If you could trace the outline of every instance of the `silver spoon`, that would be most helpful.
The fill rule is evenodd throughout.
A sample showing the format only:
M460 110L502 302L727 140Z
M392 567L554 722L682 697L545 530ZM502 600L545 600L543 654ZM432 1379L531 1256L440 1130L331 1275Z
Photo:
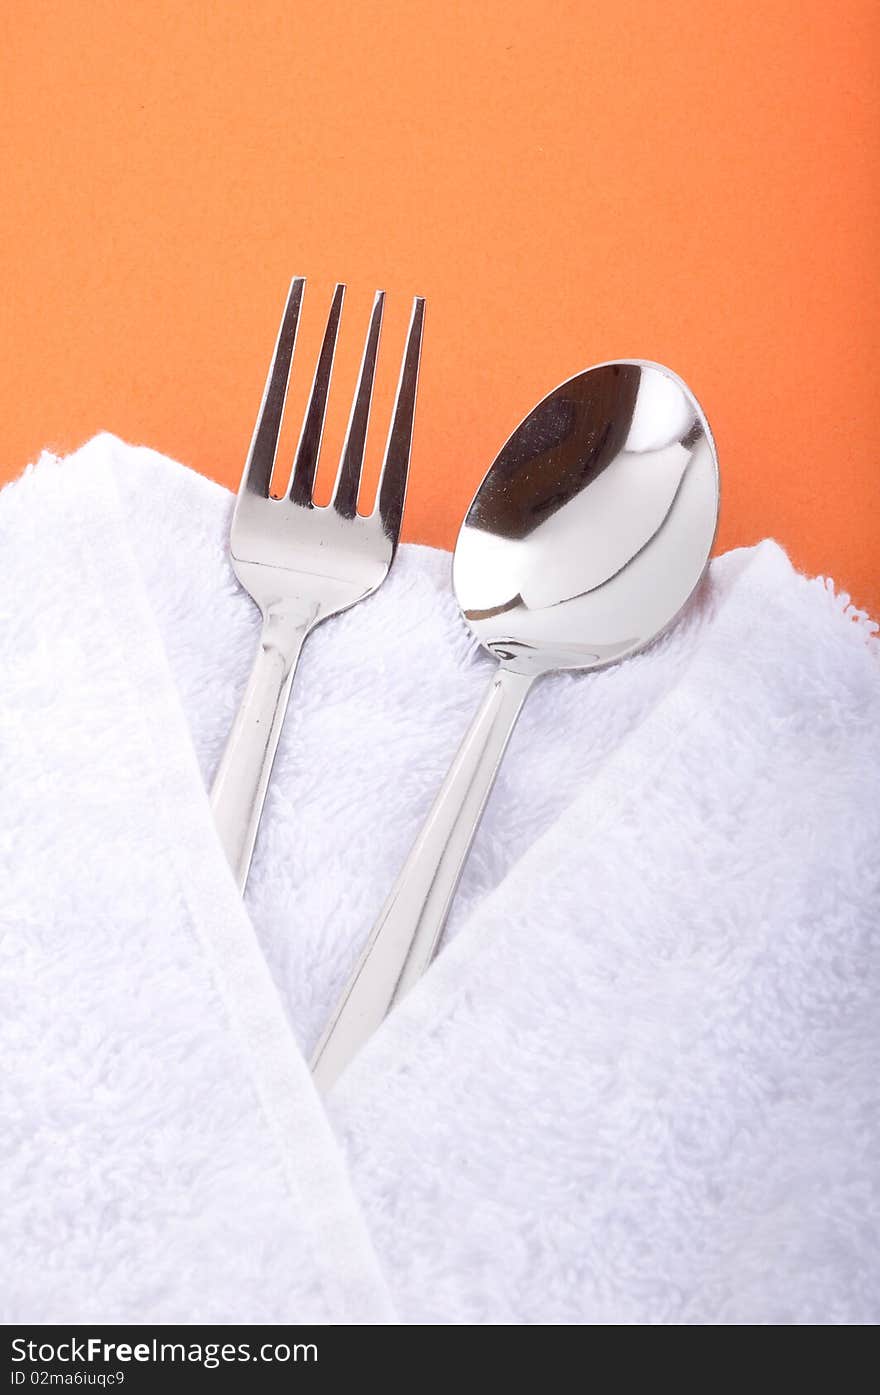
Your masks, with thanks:
M326 1090L387 1013L421 975L433 957L470 848L516 719L533 681L549 671L595 669L636 653L670 625L694 591L706 568L717 525L719 494L717 456L707 420L685 383L669 370L649 361L625 360L600 364L566 381L541 401L510 436L479 488L459 532L453 563L453 585L464 619L499 664L486 696L457 755L316 1052L312 1065L318 1087Z

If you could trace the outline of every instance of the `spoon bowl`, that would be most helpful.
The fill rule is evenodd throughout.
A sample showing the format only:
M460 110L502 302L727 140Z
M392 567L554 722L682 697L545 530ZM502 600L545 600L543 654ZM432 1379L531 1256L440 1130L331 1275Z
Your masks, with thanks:
M453 562L453 585L464 618L484 647L509 669L534 675L553 669L591 669L622 659L650 642L676 618L705 571L717 527L719 492L716 452L707 420L685 383L669 370L651 362L632 360L604 363L570 378L545 397L512 433L478 489L460 530Z

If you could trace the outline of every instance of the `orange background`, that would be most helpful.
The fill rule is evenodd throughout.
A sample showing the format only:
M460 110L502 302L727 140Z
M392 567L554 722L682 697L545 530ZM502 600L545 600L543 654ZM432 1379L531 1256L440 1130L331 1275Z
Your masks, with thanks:
M600 358L657 358L682 374L702 400L719 444L724 488L720 549L775 534L804 568L833 574L862 603L880 612L880 510L877 505L878 191L880 12L874 0L566 0L359 0L138 3L19 3L6 11L3 53L2 334L0 464L10 478L45 445L66 452L102 428L156 447L233 486L246 451L287 283L293 272L309 276L293 396L301 403L334 280L350 283L328 445L338 442L371 293L380 284L390 293L376 422L385 420L412 294L428 297L425 349L406 536L450 547L474 486L523 412L559 381Z

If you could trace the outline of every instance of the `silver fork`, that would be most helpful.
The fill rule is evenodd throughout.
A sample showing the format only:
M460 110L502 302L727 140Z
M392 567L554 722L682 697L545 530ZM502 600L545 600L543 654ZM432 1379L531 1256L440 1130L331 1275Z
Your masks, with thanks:
M316 625L367 597L383 583L395 556L406 495L424 315L424 299L414 300L375 505L369 516L358 513L357 506L384 304L384 292L376 292L346 435L331 502L323 508L314 504L313 492L345 286L336 286L294 460L287 496L282 501L269 497L304 287L304 278L295 278L291 284L233 516L229 544L235 576L261 610L263 620L259 651L212 787L211 802L218 833L241 891L246 885L258 828L298 659L304 641Z

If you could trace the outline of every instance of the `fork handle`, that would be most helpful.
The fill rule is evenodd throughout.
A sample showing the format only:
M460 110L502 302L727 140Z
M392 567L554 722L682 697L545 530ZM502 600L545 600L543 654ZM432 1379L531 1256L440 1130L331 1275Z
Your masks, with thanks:
M433 957L475 835L509 739L534 675L524 675L500 666L458 752L348 984L311 1062L315 1083L322 1092L328 1090L356 1052L381 1023L388 1011L420 977Z
M218 833L239 888L243 892L248 878L255 842L300 651L316 616L271 609L264 614L259 650L212 786L210 800Z

